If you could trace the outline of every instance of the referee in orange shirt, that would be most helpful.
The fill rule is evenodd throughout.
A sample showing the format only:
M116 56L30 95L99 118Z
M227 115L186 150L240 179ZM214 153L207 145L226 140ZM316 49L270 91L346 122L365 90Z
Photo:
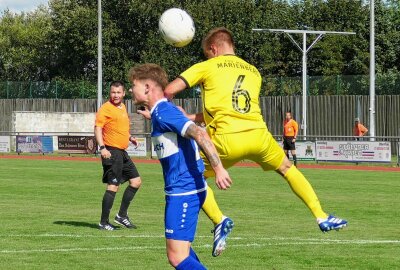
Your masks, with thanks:
M293 119L292 120L292 115L290 111L286 113L284 124L283 139L283 148L286 155L289 160L289 149L291 151L295 167L297 164L297 160L295 144L296 139L298 132L298 126L297 122Z
M126 108L122 101L125 95L124 83L120 81L113 81L110 86L110 100L103 104L100 108L96 116L95 127L95 134L100 150L102 160L103 172L103 183L107 184L106 190L103 197L101 219L99 225L99 229L104 230L114 230L116 229L109 221L110 212L117 192L120 184L129 181L129 185L125 190L121 203L120 209L114 220L116 223L131 229L136 227L130 220L127 213L128 208L136 193L141 185L141 179L137 170L131 159L125 149L127 148L130 140L135 145L137 145L137 141L134 137L130 136L130 123Z
M362 140L361 137L363 137L368 131L368 130L365 126L360 123L360 119L358 117L356 118L355 119L355 124L353 128L353 135L355 138L355 140Z

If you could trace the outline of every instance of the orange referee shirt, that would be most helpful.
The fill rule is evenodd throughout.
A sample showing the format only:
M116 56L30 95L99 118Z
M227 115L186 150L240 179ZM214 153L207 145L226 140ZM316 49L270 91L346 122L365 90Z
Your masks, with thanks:
M288 120L290 121L285 120L284 123L284 132L283 136L286 137L296 137L298 132L298 125L296 121L292 119Z
M357 124L353 127L353 135L356 136L364 136L365 133L368 132L368 129L363 125L359 123Z
M123 103L118 107L114 105L109 101L102 105L96 115L95 126L102 128L102 132L103 140L105 145L115 147L121 149L125 149L129 146L130 128L130 124L129 119L125 105Z

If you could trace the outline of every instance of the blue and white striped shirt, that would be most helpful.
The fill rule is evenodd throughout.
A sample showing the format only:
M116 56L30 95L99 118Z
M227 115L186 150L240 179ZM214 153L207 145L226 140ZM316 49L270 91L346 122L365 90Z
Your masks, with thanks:
M160 99L151 110L152 130L151 134L153 146L162 166L165 185L165 194L172 196L194 194L206 190L206 183L203 177L204 167L203 161L200 157L198 147L195 141L184 137L188 127L193 124L176 106L165 99Z

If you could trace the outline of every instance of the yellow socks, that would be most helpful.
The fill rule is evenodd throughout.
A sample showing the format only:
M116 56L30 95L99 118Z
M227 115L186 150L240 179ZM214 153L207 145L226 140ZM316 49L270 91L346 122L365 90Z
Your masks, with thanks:
M202 208L206 215L210 218L212 222L216 225L222 221L223 217L223 215L215 199L214 193L211 188L207 185L207 193L205 201L202 207Z
M304 176L296 167L292 165L284 176L284 177L288 182L290 186L293 191L299 198L303 200L303 201L311 211L315 218L320 218L325 219L329 216L323 211L318 198L310 184Z
M310 184L304 176L295 166L291 166L287 172L284 176L293 191L307 206L311 211L315 218L325 219L329 216L323 211L318 198ZM215 199L214 193L208 185L207 190L207 195L204 203L202 208L205 213L212 221L216 225L222 221L223 215Z

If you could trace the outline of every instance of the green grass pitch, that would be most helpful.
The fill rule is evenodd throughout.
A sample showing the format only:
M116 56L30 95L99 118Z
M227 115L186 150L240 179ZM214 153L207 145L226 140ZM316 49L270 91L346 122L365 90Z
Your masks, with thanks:
M201 212L194 248L208 269L400 269L400 225L399 208L400 175L395 172L377 172L303 169L304 173L313 185L326 211L347 219L350 226L339 232L321 233L309 211L293 193L283 179L273 172L264 173L260 168L235 168L229 170L234 183L230 191L218 191L212 181L217 198L224 213L234 219L236 226L228 241L227 250L218 258L211 257L212 225L205 215ZM137 230L122 229L114 232L99 231L96 226L99 220L100 208L104 187L101 181L101 166L99 162L24 160L9 160L1 159L0 167L0 269L170 269L165 254L165 241L163 237L163 221L164 201L162 172L159 164L136 164L144 182L130 209L130 217L138 226ZM125 184L116 197L111 216L117 212Z

